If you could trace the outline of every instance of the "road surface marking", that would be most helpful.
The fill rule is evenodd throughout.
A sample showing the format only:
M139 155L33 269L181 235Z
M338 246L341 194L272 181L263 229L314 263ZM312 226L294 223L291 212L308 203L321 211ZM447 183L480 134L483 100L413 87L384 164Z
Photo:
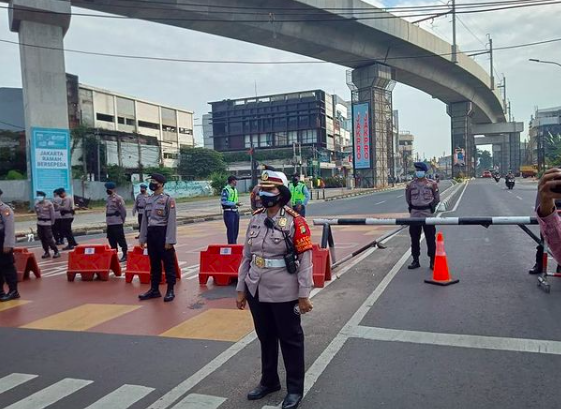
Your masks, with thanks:
M207 395L197 394L190 394L172 408L175 409L216 409L223 404L226 400L225 398Z
M519 200L523 200L522 197L518 196L516 196Z
M92 383L94 381L66 378L36 393L31 395L24 399L9 406L3 409L43 409L53 404L79 390Z
M243 338L253 330L253 323L250 312L246 310L228 309L209 309L182 323L164 332L159 336L177 338L201 339L210 340L236 342Z
M397 199L404 197L404 195L400 195L396 197L399 198Z
M128 408L138 401L142 399L152 392L154 388L135 385L131 385L125 384L86 408L87 409L124 409Z
M84 331L133 311L141 306L105 304L86 304L57 314L55 314L47 317L22 326L21 328L51 330L74 331Z
M383 201L379 202L374 204L375 205L377 205L385 203L387 201Z
M31 302L32 301L22 300L12 300L6 302L0 303L0 312L3 311L13 308L21 306Z
M440 213L440 215L450 213L452 213L456 211L460 204L464 194L466 192L469 182L470 181L467 181L464 186L464 188L460 196L453 209L449 211L445 211Z
M14 373L1 378L0 379L0 394L12 389L35 378L39 375L22 374L18 373Z
M455 334L438 333L415 331L390 329L374 327L357 326L352 332L351 337L380 341L386 341L445 346L480 349L531 353L561 355L561 342L557 341L486 336Z

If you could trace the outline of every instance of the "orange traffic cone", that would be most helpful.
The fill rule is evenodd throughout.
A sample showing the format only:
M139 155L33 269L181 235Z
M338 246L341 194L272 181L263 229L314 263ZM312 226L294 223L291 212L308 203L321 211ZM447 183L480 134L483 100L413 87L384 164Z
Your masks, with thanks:
M433 278L429 280L423 280L427 283L443 286L454 284L459 282L459 279L452 279L449 272L448 266L447 259L444 247L444 241L443 236L440 231L437 236L435 260L433 274Z

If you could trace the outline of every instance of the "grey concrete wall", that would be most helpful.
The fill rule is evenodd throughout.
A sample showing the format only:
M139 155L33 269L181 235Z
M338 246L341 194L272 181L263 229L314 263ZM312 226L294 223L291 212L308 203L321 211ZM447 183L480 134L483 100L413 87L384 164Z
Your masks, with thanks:
M17 180L13 181L0 181L0 189L4 192L1 198L3 202L19 202L28 201L30 197L30 183L26 180Z

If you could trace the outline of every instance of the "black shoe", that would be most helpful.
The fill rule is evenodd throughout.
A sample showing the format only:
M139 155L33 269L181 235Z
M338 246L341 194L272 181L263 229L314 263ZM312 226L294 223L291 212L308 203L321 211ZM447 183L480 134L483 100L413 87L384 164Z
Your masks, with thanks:
M147 300L155 298L160 298L161 296L159 289L151 289L145 293L138 296L139 300Z
M433 270L434 270L434 265L435 263L434 258L431 258L430 261L430 269Z
M282 409L294 409L298 407L302 399L302 395L300 394L288 393L283 401L282 405Z
M421 266L418 260L414 259L411 264L406 268L411 269L416 269L421 267Z
M174 300L175 296L173 287L168 287L166 294L164 298L164 302L170 302Z
M56 252L55 254L54 252L53 259L60 258L61 256L62 255L58 252Z
M249 400L259 400L272 393L279 391L281 388L280 384L273 387L269 387L261 385L257 386L256 388L252 390L248 393L247 398Z
M0 302L4 302L13 300L21 298L17 290L12 290L0 297Z
M528 271L529 274L534 275L542 274L542 268L536 264L535 264L532 269Z
M127 254L123 255L119 261L122 263L122 262L126 262L127 260L127 255L125 255Z
M69 245L65 247L61 250L65 251L72 250L74 249L74 246Z
M40 257L43 259L47 259L51 257L50 255L51 254L47 252L45 253Z

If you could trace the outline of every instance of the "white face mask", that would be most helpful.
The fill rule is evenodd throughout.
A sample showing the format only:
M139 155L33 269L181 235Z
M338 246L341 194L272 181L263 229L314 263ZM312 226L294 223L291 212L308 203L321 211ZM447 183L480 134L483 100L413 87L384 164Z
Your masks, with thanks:
M36 197L37 201L41 202L42 201L45 199L45 196L38 196Z
M426 173L424 172L426 171L416 171L415 173L417 178L424 178Z

